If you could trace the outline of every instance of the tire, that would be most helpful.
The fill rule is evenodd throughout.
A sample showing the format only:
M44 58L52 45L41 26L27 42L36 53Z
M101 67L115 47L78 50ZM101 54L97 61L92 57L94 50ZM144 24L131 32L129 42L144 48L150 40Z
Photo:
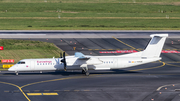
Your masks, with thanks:
M89 76L89 72L86 72L85 75L88 76Z

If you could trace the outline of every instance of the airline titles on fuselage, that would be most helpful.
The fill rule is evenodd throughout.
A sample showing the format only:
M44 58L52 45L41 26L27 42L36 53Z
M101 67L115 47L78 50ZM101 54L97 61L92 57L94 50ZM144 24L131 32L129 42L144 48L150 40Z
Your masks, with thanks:
M54 65L56 64L51 62L53 61L37 61L37 65Z

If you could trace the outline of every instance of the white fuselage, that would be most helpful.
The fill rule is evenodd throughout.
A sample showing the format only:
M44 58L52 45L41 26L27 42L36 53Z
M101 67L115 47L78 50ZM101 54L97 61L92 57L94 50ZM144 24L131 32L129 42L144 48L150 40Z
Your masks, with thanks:
M87 64L88 69L93 70L103 70L118 69L130 67L139 65L155 61L162 59L160 58L153 58L145 59L138 57L130 57L112 56L92 56L94 57L87 60L80 60L77 58L73 56L68 56L66 57L67 67L66 65L67 70L82 70L82 66L85 64ZM22 71L37 71L54 70L64 70L64 64L61 62L62 58L52 58L48 59L28 59L20 60L24 62L24 64L16 64L9 69L9 71L17 71L15 72Z

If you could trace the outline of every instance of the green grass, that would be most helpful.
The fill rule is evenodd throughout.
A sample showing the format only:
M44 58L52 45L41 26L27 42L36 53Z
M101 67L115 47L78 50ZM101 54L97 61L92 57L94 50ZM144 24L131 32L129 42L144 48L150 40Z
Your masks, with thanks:
M70 29L77 30L81 29L84 30L94 30L92 29L99 30L97 29L106 30L113 30L134 29L141 30L146 29L150 30L161 29L172 29L172 30L180 28L179 24L180 20L180 2L177 0L135 0L140 3L130 3L134 1L134 0L92 0L93 3L88 3L87 4L88 0L75 0L77 1L69 0L50 0L46 0L49 2L44 2L44 0L0 0L0 30L10 30L14 29L15 30L72 30ZM164 19L168 15L171 19ZM115 17L122 17L124 18L115 19ZM150 18L143 18L141 17L152 17ZM118 3L120 2L127 2L125 3ZM102 17L101 19L95 17ZM135 19L133 17L140 17ZM62 18L58 19L58 17L59 16ZM154 2L152 3L146 3L148 2ZM67 17L73 17L70 19ZM74 18L78 16L80 18ZM163 17L161 18L155 18L157 17ZM104 17L110 17L108 18L103 18ZM131 19L127 17L132 17Z
M180 29L180 26L179 19L51 19L37 20L31 19L25 20L21 20L15 19L17 20L12 20L8 19L10 20L0 20L0 29L8 29L6 30L15 29L13 30L20 29L26 29L30 30L43 29L53 30L64 29L71 30L71 29L75 30L80 29L84 30L87 29L91 30L95 29L100 30L109 30L113 29L115 30L128 29L126 30L137 29L141 30L148 29ZM30 26L32 27L27 27Z
M59 53L62 52L59 48L57 48L54 44L50 43L37 41L25 40L15 40L5 39L1 39L0 42L0 46L4 46L4 50L1 50L0 53L0 59L14 59L15 61L15 63L22 59L35 58L52 58L53 56L55 57L59 57Z
M37 2L44 3L50 3L48 2L55 3L53 2L60 3L102 3L107 2L105 3L110 3L119 2L117 3L122 2L135 2L133 1L138 2L179 2L179 0L0 0L0 3L5 3L3 2L8 3L13 3L11 2L18 3L39 3Z
M45 50L43 49L55 50L59 48L53 46L55 45L52 43L43 42L39 41L25 40L19 40L7 39L3 39L1 40L0 41L0 45L3 46L4 46L4 50L7 51L5 50L10 50L25 49L40 49Z
M61 13L56 11L59 11L61 11L60 10L66 13L161 13L159 11L163 10L165 14L166 13L180 13L180 6L171 5L167 5L149 4L141 4L127 3L123 4L115 3L100 3L102 4L96 3L0 3L0 11L1 11L0 15L9 17L8 14L10 12L18 13L24 15L31 17L32 16L38 15L38 16L42 14L42 18L43 17L49 16L49 14L54 14L55 13L57 17L57 13ZM37 14L38 11L41 14ZM15 15L17 16L16 13ZM7 9L7 13L6 11ZM20 14L19 16L21 16ZM55 15L51 15L53 16ZM33 14L34 13L36 14ZM77 15L78 17L78 14Z

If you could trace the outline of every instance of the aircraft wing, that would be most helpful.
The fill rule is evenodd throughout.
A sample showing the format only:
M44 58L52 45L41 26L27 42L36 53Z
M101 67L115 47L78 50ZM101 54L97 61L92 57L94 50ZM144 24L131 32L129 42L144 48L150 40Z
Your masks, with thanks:
M97 58L93 57L94 56L89 56L85 55L80 52L76 52L75 55L76 58L77 56L80 64L93 65L102 64L103 62ZM83 61L84 60L86 61ZM80 63L80 61L81 61L81 62Z

